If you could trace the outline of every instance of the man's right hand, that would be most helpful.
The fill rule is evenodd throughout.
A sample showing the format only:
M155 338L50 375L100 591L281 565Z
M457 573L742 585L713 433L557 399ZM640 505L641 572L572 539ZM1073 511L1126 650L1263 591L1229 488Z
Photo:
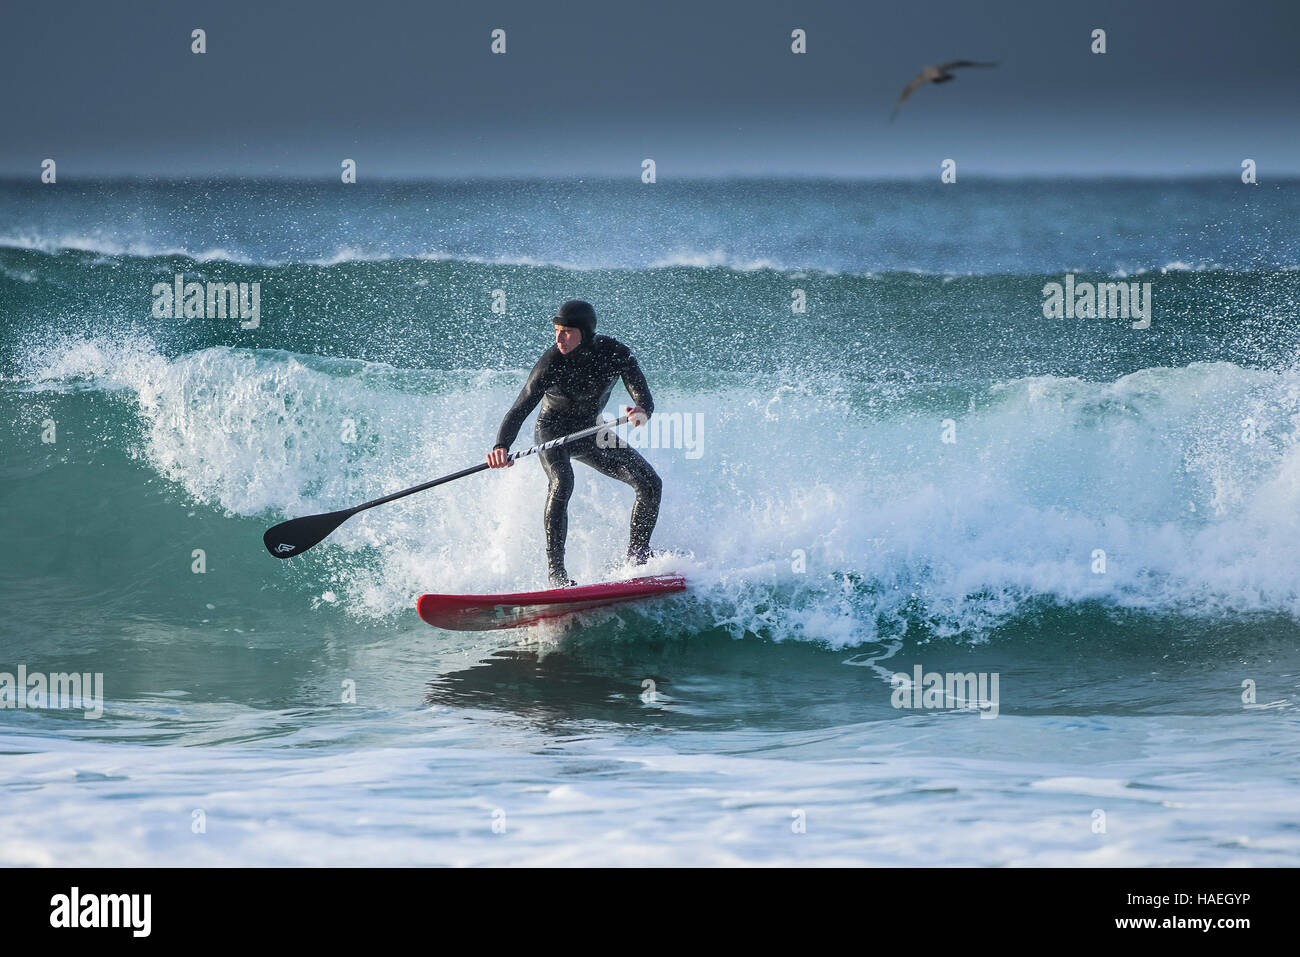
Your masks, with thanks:
M503 447L497 447L487 454L487 464L492 468L510 467L514 465L514 461L508 457L509 454L507 449Z

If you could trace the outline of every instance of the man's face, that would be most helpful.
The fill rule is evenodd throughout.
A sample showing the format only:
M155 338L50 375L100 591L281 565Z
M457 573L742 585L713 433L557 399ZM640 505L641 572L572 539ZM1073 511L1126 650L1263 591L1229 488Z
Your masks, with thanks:
M582 334L580 328L556 325L555 334L557 346L562 354L567 354L576 349L581 342Z

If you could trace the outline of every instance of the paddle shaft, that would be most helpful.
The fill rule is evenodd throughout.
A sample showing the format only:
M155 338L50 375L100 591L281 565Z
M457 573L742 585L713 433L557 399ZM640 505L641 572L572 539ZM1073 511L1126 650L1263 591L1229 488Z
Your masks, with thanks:
M432 488L481 471L491 467L485 462L476 465L413 487L359 505L348 511L354 514L361 511ZM623 416L611 422L602 423L580 431L541 444L528 449L508 454L508 459L514 461L591 436L603 430L610 429L628 422L628 416Z
M283 559L295 556L313 547L334 531L339 525L357 513L463 477L489 468L488 463L484 462L477 465L401 491L346 509L318 515L307 516L283 522L267 530L262 537L265 547L275 557ZM575 441L628 422L625 416L611 422L601 423L580 431L507 456L508 460L512 461Z

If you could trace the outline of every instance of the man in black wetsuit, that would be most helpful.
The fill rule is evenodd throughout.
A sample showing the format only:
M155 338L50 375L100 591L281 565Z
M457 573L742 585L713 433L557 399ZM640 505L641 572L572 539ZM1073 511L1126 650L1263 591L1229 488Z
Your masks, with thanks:
M525 419L541 401L535 432L537 444L596 425L619 376L636 406L623 408L634 427L645 423L653 411L653 401L645 379L629 348L611 337L595 335L596 317L593 307L583 300L565 301L554 317L556 344L546 350L532 370L525 385L501 423L495 446L486 459L492 468L514 465L506 456ZM649 541L658 516L662 483L656 472L638 452L619 441L610 432L599 443L594 436L539 453L549 484L545 521L549 581L554 588L575 585L565 571L564 554L567 531L567 506L575 485L571 458L634 487L637 496L632 512L628 561L642 565L650 556Z

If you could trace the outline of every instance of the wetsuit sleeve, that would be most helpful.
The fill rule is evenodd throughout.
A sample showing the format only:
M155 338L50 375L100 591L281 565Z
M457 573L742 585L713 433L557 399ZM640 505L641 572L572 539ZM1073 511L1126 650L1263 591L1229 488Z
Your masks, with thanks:
M654 412L653 400L646 379L635 358L629 351L623 363L622 372L622 380L635 405L639 406L649 414Z
M547 387L551 365L551 358L549 352L541 357L531 372L524 386L501 423L494 448L501 447L509 449L528 416L539 403Z

